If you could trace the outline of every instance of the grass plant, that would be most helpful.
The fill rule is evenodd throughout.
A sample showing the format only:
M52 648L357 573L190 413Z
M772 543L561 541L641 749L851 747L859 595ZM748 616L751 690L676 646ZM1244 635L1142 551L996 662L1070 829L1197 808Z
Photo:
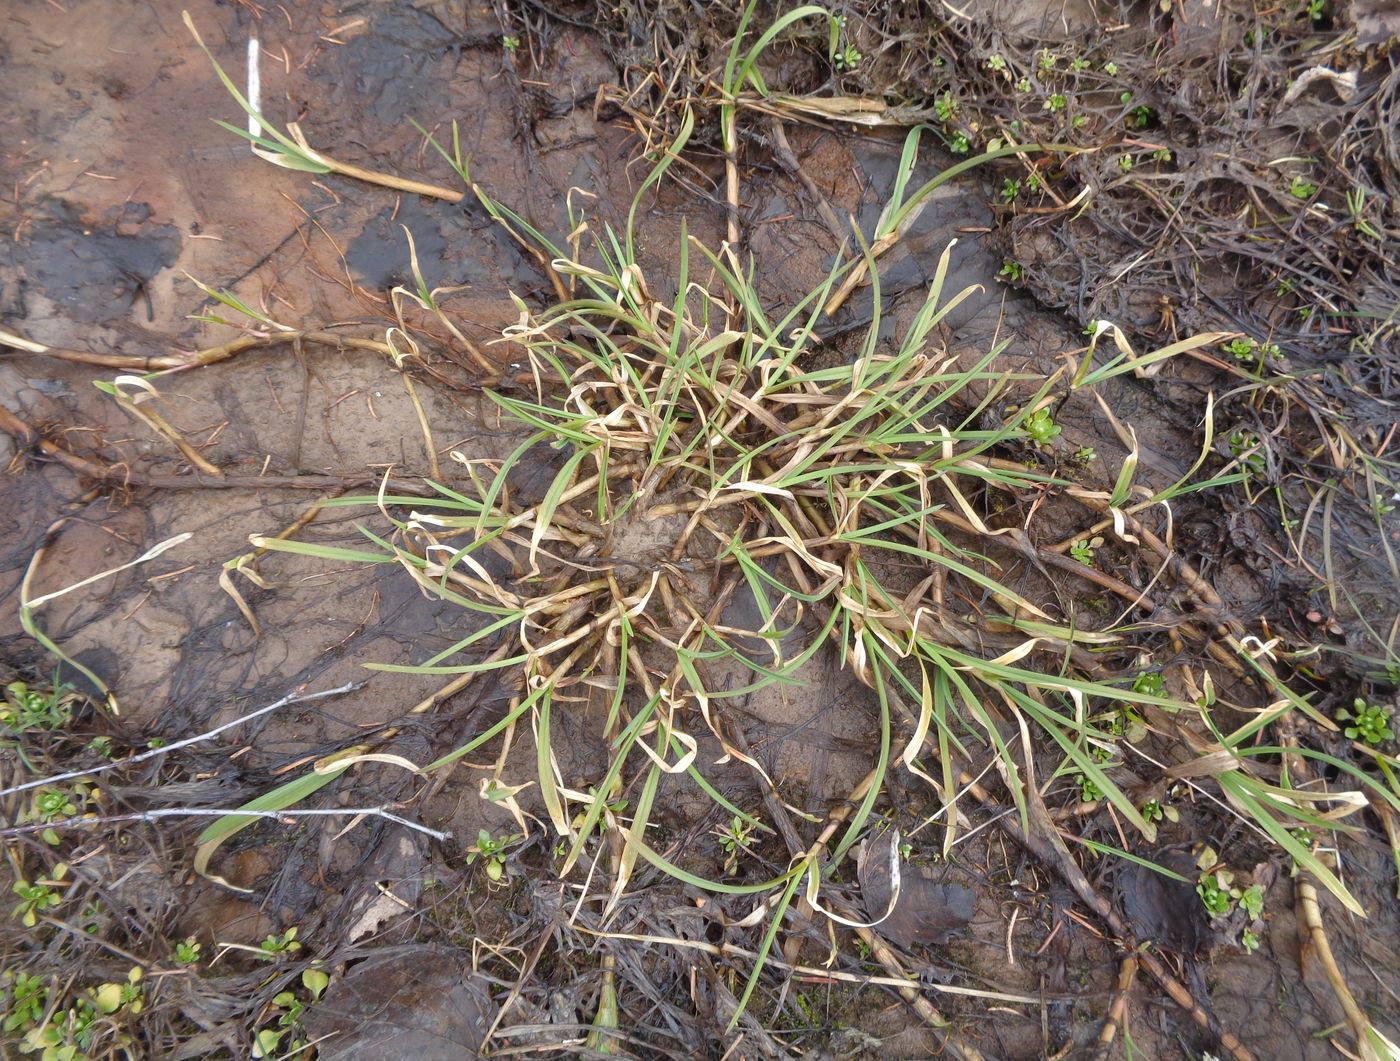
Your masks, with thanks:
M430 498L389 493L329 499L324 506L365 508L359 548L254 535L254 548L339 562L397 564L422 590L461 607L464 635L415 665L371 664L383 670L460 677L498 671L516 691L503 718L421 769L431 773L528 725L536 754L533 781L568 877L602 830L615 836L611 896L620 897L641 860L677 880L712 892L757 897L768 920L738 1012L747 1005L789 907L800 898L819 911L833 870L872 822L892 771L905 768L932 786L946 804L944 852L957 840L959 770L990 753L1026 828L1039 750L1059 761L1050 776L1073 776L1143 838L1154 840L1161 812L1145 815L1111 773L1120 714L1187 718L1215 739L1195 749L1230 806L1359 915L1362 908L1318 852L1318 840L1371 796L1400 811L1396 788L1333 756L1263 735L1296 715L1336 727L1273 675L1267 646L1205 631L1202 645L1275 699L1230 733L1218 723L1209 674L1189 699L1105 662L1143 654L1148 632L1119 619L1094 630L1051 606L1051 573L1021 527L995 515L1029 498L1062 495L1083 501L1101 520L1067 542L1080 578L1108 578L1093 566L1098 546L1147 550L1134 514L1199 489L1244 481L1245 467L1196 482L1215 430L1209 403L1201 457L1182 479L1155 494L1133 485L1139 451L1130 427L1119 430L1130 450L1110 492L1080 488L1036 455L1057 445L1054 400L1130 373L1144 379L1168 358L1230 338L1211 332L1138 356L1118 328L1100 321L1078 365L1046 376L1004 369L1005 341L967 358L941 346L938 325L972 292L947 290L951 247L942 254L923 303L894 342L882 340L878 261L941 184L982 163L1049 147L1001 145L953 166L908 195L923 130L908 133L890 204L856 254L793 304L771 313L733 239L716 251L682 232L672 277L647 277L635 251L638 208L684 150L696 122L688 107L617 229L569 208L567 239L550 238L475 183L454 128L450 149L427 137L479 204L540 262L558 297L543 309L516 298L520 321L503 332L528 382L484 392L517 434L504 457L453 455L455 478L434 474ZM805 666L820 652L831 650L871 693L871 770L831 846L818 843L767 880L712 874L651 842L663 781L688 779L738 838L769 827L721 794L733 761L769 778L726 726L733 702L761 690L795 691L808 680ZM747 92L771 103L757 60L785 29L806 18L825 19L834 56L840 26L824 8L796 8L745 48L750 5L725 63L718 110L732 205L737 200L736 123ZM609 763L591 790L567 773L557 738L563 713L593 717ZM370 741L329 758L246 808L273 812L301 802L366 756L384 761ZM856 347L831 358L823 323L862 279L872 286L873 319ZM401 308L412 303L456 331L413 259L416 288L397 288L388 346L416 350ZM268 125L253 146L282 165L324 173L329 160ZM1322 762L1353 787L1323 793L1295 786L1288 771L1258 766L1295 759ZM217 846L255 818L224 817L202 834L196 866L204 873ZM220 69L218 74L246 111L263 122Z
M1002 370L1003 342L968 362L946 355L936 339L937 324L971 292L945 292L950 252L944 252L922 306L895 344L879 341L879 277L867 251L876 316L848 363L820 368L822 310L848 266L776 317L767 313L734 250L713 251L688 236L680 244L672 295L663 296L632 254L634 210L624 231L592 231L582 215L569 218L576 239L565 250L497 202L492 213L544 253L570 296L540 311L517 299L521 320L503 335L522 355L528 389L487 392L519 439L503 459L457 457L459 482L433 482L433 498L373 494L325 502L378 510L380 526L361 525L363 549L255 536L254 547L330 560L397 564L424 590L461 606L469 629L459 641L416 665L370 665L415 674L514 673L519 693L498 723L423 768L437 770L524 724L533 732L538 792L571 874L600 823L615 825L623 842L612 889L619 896L640 859L680 881L719 893L767 896L770 922L759 953L766 956L787 907L801 894L816 908L832 868L871 823L891 770L908 767L952 801L959 767L990 748L1024 819L1026 785L1037 784L1022 741L1049 747L1145 839L1157 832L1105 765L1117 734L1094 721L1104 708L1200 713L1213 730L1210 703L1193 704L1096 663L1099 653L1136 644L1142 632L1122 625L1095 631L1053 618L1045 602L1030 599L1007 578L1014 532L987 516L1015 497L1062 490L1097 500L1120 545L1137 544L1130 513L1201 487L1186 480L1131 504L1136 451L1124 462L1112 493L1086 492L1023 456L1048 441L1042 417L984 415L1008 396L1022 409L1042 409L1057 383L1083 389L1220 339L1210 334L1137 357L1119 334L1112 357L1088 357L1068 381ZM828 646L873 693L872 777L830 851L819 847L767 881L711 879L647 840L664 775L686 775L726 820L754 821L725 798L706 746L762 772L762 766L730 741L722 719L732 701L765 688L803 685L804 665ZM1309 705L1295 697L1257 723L1222 739L1217 781L1230 803L1358 913L1361 906L1292 828L1335 828L1335 817L1310 810L1318 797L1261 778L1252 763L1281 749L1250 746L1250 738L1280 712ZM561 771L554 741L560 714L596 704L610 765L592 794ZM729 606L745 595L762 624L736 627ZM609 814L607 800L627 779L631 816ZM639 196L660 178L682 144L664 153ZM945 848L955 841L958 814L947 813ZM1357 785L1397 798L1354 769Z

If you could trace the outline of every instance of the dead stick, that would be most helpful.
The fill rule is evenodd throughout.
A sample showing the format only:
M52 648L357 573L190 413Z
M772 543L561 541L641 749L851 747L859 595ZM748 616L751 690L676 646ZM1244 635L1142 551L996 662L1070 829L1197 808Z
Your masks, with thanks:
M140 356L102 354L90 351L57 348L23 339L11 333L0 331L0 344L12 346L24 352L72 362L109 368L143 372L184 369L215 364L248 350L266 348L300 340L345 348L362 349L388 356L392 356L392 349L382 341L342 335L323 330L277 332L269 335L247 336L226 343L185 354Z
M918 991L912 988L900 986L897 990L901 997L934 1033L952 1055L965 1061L983 1061L983 1055L954 1032L948 1019ZM804 856L813 863L812 873L823 871L822 858L827 844L875 782L877 771L872 769L842 802L838 803L829 814L821 833ZM878 934L869 928L857 927L856 932L871 950L872 955L895 978L908 978L898 958Z
M1323 925L1317 892L1310 879L1300 874L1296 886L1302 920L1307 929L1314 951L1322 966L1327 979L1346 1016L1346 1020L1357 1040L1358 1049L1364 1056L1371 1024L1358 1005L1336 963Z
M1070 854L1035 786L1025 786L1029 830L1023 833L1013 817L998 817L999 827L1048 865L1056 869L1084 903L1101 918L1127 949L1137 950L1134 935L1104 898L1099 895ZM1161 961L1148 950L1137 951L1139 960L1177 1004L1187 1011L1195 1022L1218 1037L1221 1045L1238 1061L1255 1061L1254 1055L1230 1032L1220 1027L1218 1021L1194 999L1190 991L1175 978ZM1000 811L1000 807L972 777L963 772L959 781L990 810Z
M118 401L118 405L130 415L144 423L154 431L173 443L186 460L202 474L221 478L225 473L197 452L174 426L153 410L140 407L135 401L123 395Z
M771 117L767 123L776 156L789 174L801 183L818 213L839 247L846 237L839 220L826 198L802 166L788 141L782 121L776 117Z
M1136 955L1130 954L1125 956L1120 964L1118 980L1115 989L1115 997L1099 1037L1099 1056L1107 1057L1120 1027L1126 1028L1126 1022L1130 988L1136 975L1139 964Z
M0 430L12 436L20 446L36 450L82 477L100 482L115 483L127 488L141 487L157 489L302 489L326 492L343 490L359 486L377 486L386 480L374 475L343 476L325 475L256 476L204 478L197 474L186 476L151 474L133 470L124 465L103 465L77 455L43 437L37 429L0 404ZM389 478L386 488L398 494L433 496L436 492L426 484L407 479Z

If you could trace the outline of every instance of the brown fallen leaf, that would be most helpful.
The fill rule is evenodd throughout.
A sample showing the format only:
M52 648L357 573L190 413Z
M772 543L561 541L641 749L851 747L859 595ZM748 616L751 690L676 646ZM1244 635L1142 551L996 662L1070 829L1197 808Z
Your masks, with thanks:
M873 927L880 935L901 948L942 943L971 920L975 911L976 892L961 884L937 881L926 869L901 864L899 857L899 833L893 829L881 836L863 841L857 859L857 874L868 920L880 922Z

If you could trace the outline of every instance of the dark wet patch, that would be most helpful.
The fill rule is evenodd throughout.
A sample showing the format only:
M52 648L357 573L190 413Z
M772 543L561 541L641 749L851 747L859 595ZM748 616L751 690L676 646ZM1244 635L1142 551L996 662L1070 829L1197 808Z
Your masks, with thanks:
M156 275L173 264L180 253L181 238L175 226L150 224L151 208L137 201L106 212L100 221L90 223L75 206L54 198L24 231L23 243L11 246L10 261L0 271L0 283L5 283L4 273L12 273L23 310L26 291L40 292L67 317L87 324L100 324L126 316Z
M519 250L490 219L468 218L459 206L406 198L401 203L384 207L349 244L345 257L357 279L373 291L384 292L398 285L416 291L406 230L412 235L423 278L429 289L465 285L502 285L519 290L528 290L541 283L536 268L524 260Z
M318 104L341 113L367 113L376 127L404 125L408 116L431 122L449 103L449 82L438 66L447 55L459 51L468 40L427 11L405 6L391 6L374 13L367 30L350 37L342 46L326 49L313 72L324 82L324 94L318 91ZM499 30L493 31L490 38L499 40Z
M879 921L874 931L902 948L942 943L971 922L976 911L976 892L964 884L938 880L926 870L906 864L899 866L899 889L897 897L893 896L894 868L899 859L898 833L892 830L881 837L866 841L862 846L858 861L858 876L867 917Z
M322 1001L307 1012L307 1027L314 1037L328 1037L319 1044L319 1056L327 1061L369 1061L389 1057L413 1058L417 1061L453 1061L476 1056L484 1041L491 1010L490 994L484 978L472 973L469 957L446 948L421 945L395 949L366 958L333 984Z
M94 646L75 653L72 658L76 663L102 680L109 688L116 684L121 670L119 658L111 649L100 646ZM91 681L86 673L61 660L56 671L58 684L68 684L84 695L99 699L104 695Z
M1127 866L1120 879L1121 904L1128 921L1135 929L1141 942L1154 942L1187 957L1195 956L1205 939L1207 928L1193 882L1197 872L1193 859L1184 851L1163 851L1149 857L1159 865L1187 879L1182 881L1137 864Z
M984 248L976 236L962 230L990 227L992 218L985 195L974 181L952 183L934 192L907 226L900 241L881 264L880 286L886 296L915 288L921 295L930 283L943 250L955 238L958 242L951 252L947 296L978 283L985 289L954 312L949 319L956 326L969 320L990 298L999 296L1002 291L995 278L1000 264L990 249ZM867 139L851 145L866 179L862 188L858 222L863 233L872 232L891 198L904 142ZM957 160L926 142L907 184L909 193L937 175Z

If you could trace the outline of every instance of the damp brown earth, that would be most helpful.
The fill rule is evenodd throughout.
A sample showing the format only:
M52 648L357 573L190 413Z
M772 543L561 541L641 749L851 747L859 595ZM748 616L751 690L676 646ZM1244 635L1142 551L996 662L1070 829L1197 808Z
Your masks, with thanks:
M172 6L31 2L4 11L2 328L37 345L123 359L188 354L247 335L215 290L284 325L323 333L156 378L148 401L119 401L95 382L141 397L140 369L41 355L11 341L1 356L0 677L33 687L68 682L80 693L68 731L2 742L4 788L59 770L101 766L102 741L120 760L218 728L293 694L344 691L291 704L184 749L101 775L81 811L118 820L98 831L8 835L7 889L53 874L64 903L3 927L7 1048L31 1047L47 1021L93 1056L288 1056L301 1042L325 1057L621 1054L640 1057L1223 1056L1318 1059L1354 1042L1284 857L1210 790L1182 794L1151 844L1082 791L1058 748L1029 741L1018 752L1063 855L1047 855L986 754L959 805L959 842L945 850L938 793L925 777L892 770L877 810L903 837L872 836L831 879L830 917L797 900L742 1016L739 1003L767 922L741 889L721 895L643 865L614 904L583 864L562 884L528 725L427 776L412 772L496 725L520 698L514 675L494 670L455 693L444 676L367 669L365 664L416 665L449 650L471 630L460 606L427 592L396 563L364 564L255 548L258 534L354 549L385 527L373 506L321 507L320 501L393 483L470 483L470 463L501 462L525 437L485 391L532 382L506 329L557 298L548 272L474 199L446 201L270 166L210 119L246 124ZM614 86L638 85L637 41L680 39L685 6L607 12L527 5L191 3L189 13L219 61L241 82L251 36L260 39L264 107L344 163L444 185L455 177L410 121L459 142L475 182L536 229L568 237L572 210L620 230L646 171L649 125ZM1018 285L1008 265L1040 255L1035 211L1008 220L1001 179L974 172L937 190L880 265L880 302L865 287L832 322L821 357L847 364L872 322L887 344L908 328L950 243L945 291L974 287L935 336L945 356L971 362L1000 344L992 372L1048 377L1085 352L1084 321L1046 287ZM851 226L872 233L896 183L906 127L761 118L745 125L740 232L764 308L792 307L826 279ZM757 771L696 725L724 798L807 844L856 801L879 739L877 699L839 652L820 651L798 676L733 701L730 722ZM1197 471L1202 444L1199 391L1238 383L1194 362L1167 385L1128 373L1055 404L1057 460L1029 446L1017 456L1107 495L1130 452L1149 495ZM1164 536L1263 646L1275 629L1362 644L1360 626L1288 540L1209 494L1180 503ZM1392 810L1376 796L1332 855L1366 920L1321 893L1329 944L1359 1006L1392 1041L1400 966ZM643 201L635 258L650 285L674 293L682 238L719 248L729 223L721 142L713 135ZM678 773L662 780L650 843L742 885L781 875L793 854L778 838L747 837ZM146 812L238 808L389 726L394 738L303 804L336 814L259 822L223 845L206 875L194 872L195 838L208 819L133 820ZM332 337L386 339L394 287L416 288L413 260L463 340L437 342L408 365ZM1196 887L1206 844L1264 893L1258 949L1240 948L1240 925L1211 924ZM574 790L602 786L611 759L595 696L556 717L552 751ZM1013 556L1009 584L1093 625L1122 609L1090 584ZM1384 640L1396 617L1384 551L1367 539L1340 559ZM1026 496L1000 517L1046 544L1073 539L1088 523L1064 498ZM613 556L665 553L683 519L620 530ZM1068 46L1107 20L1080 4L1049 19L1048 41ZM1131 761L1119 784L1165 804L1169 785L1150 762ZM1326 710L1365 686L1373 699L1391 687L1340 666L1329 697ZM61 665L23 628L21 604L92 580L33 609L33 619L70 662ZM518 490L542 494L559 462L541 453L520 469ZM722 622L740 632L764 626L754 599L736 596ZM141 969L143 1009L97 1002ZM4 797L5 826L34 823L28 792ZM958 158L929 149L912 174L915 187ZM1124 552L1122 568L1144 595L1167 589ZM25 976L39 977L45 1003L25 1011ZM723 37L692 63L723 65ZM1217 441L1208 468L1240 455ZM350 812L391 806L403 821ZM482 834L510 841L496 862ZM1164 976L1138 968L1138 942ZM988 26L1015 14L984 4Z

